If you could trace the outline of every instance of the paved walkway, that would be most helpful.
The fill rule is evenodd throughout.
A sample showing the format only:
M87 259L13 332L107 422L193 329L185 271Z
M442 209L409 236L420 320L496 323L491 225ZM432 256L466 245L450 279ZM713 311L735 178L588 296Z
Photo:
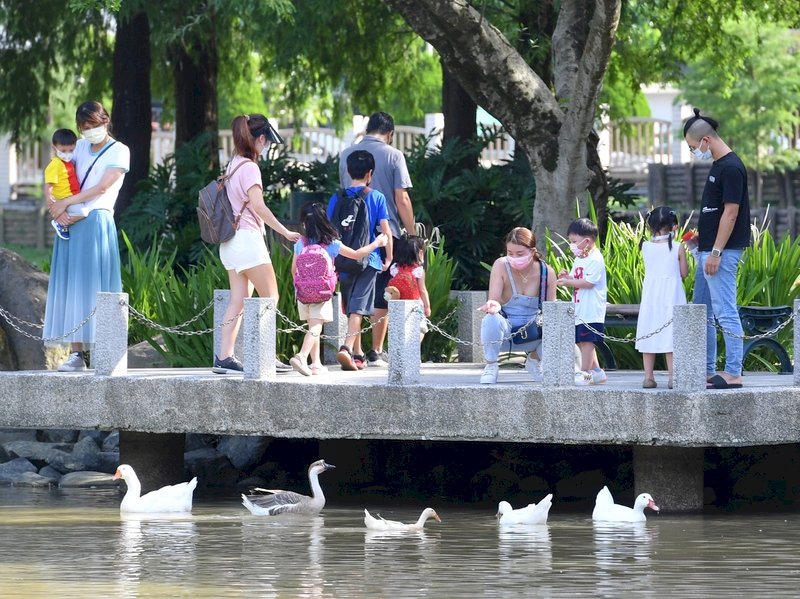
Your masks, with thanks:
M480 385L479 380L483 370L483 364L425 363L421 365L421 385L437 387L473 387L490 389L494 387L519 387L542 388L541 383L533 383L521 364L505 363L501 367L497 385ZM326 375L306 377L294 372L278 373L278 381L289 384L312 385L355 385L372 386L386 384L388 370L384 368L369 367L362 371L342 371L338 365L332 365ZM603 385L579 387L590 391L613 390L640 390L647 393L667 391L667 371L656 371L657 389L647 390L642 389L643 372L622 370L608 372L608 382ZM150 379L190 377L194 380L203 379L242 379L243 375L228 374L222 375L212 373L210 368L197 368L129 369L127 377L142 377ZM774 373L745 373L745 389L793 387L793 376ZM38 374L60 377L88 376L94 374L91 370L84 373L58 373L50 371L37 371Z

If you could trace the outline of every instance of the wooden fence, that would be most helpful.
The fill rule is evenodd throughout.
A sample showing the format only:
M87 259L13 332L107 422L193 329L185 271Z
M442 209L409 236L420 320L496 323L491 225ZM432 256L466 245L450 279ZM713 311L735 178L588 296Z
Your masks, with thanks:
M653 205L668 205L683 209L699 208L702 192L711 167L709 162L670 165L654 164L649 165L648 193L649 203ZM751 205L756 207L791 208L800 205L800 169L792 171L761 174L760 202L757 201L757 189L758 179L753 171L748 171L748 186Z
M52 218L43 204L27 203L6 207L0 207L0 246L7 245L16 245L34 247L41 249L52 248L54 240L54 230L51 225Z

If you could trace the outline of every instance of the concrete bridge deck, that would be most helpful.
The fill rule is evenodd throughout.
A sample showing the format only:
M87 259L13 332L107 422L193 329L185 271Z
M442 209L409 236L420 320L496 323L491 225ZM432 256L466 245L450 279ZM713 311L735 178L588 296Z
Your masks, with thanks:
M774 374L747 374L745 387L738 390L709 390L687 393L666 389L666 374L660 377L658 390L643 390L641 372L613 372L606 385L586 387L547 387L531 382L523 368L502 368L498 385L479 385L481 364L422 364L419 385L387 385L387 369L370 368L356 373L333 369L323 376L303 377L296 373L280 374L276 381L246 379L239 375L215 375L208 369L131 369L123 376L99 376L90 371L83 373L25 371L0 373L0 427L97 429L165 433L187 432L325 439L383 439L646 445L675 447L736 446L792 443L800 441L800 387L792 387L793 377Z

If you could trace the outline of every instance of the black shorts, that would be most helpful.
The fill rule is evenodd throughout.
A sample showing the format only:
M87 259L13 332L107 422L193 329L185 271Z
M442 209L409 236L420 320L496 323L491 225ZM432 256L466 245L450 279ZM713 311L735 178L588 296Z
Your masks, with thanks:
M580 324L575 326L575 343L603 343L603 337L593 332L584 324ZM601 333L604 333L604 323L590 323L591 327Z

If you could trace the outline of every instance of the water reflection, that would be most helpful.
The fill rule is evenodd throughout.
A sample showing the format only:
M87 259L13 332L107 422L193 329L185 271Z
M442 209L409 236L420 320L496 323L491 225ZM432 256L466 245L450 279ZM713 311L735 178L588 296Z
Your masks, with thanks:
M363 509L327 507L319 518L250 516L234 499L196 505L191 516L120 516L118 495L102 497L91 492L49 495L0 487L0 596L5 597L255 597L328 598L401 597L494 598L524 596L557 597L749 596L754 595L797 596L796 580L800 573L800 515L667 516L649 519L645 525L594 524L587 516L552 513L547 526L500 527L485 509L440 508L443 523L427 526L423 532L369 532L363 525ZM419 512L411 507L384 516L403 521L413 520Z
M179 576L191 575L196 569L196 546L198 537L196 524L191 515L159 514L121 514L117 548L114 558L118 596L129 597L140 597L142 578L168 581Z
M498 526L498 548L501 572L508 574L518 572L526 572L532 574L548 572L552 569L552 557L551 534L547 524L543 524L537 525L524 525Z
M593 530L597 591L599 596L608 596L619 590L621 578L632 577L633 573L637 573L637 586L649 584L652 570L650 562L658 537L658 527L648 526L645 522L629 523L605 522L593 522Z

